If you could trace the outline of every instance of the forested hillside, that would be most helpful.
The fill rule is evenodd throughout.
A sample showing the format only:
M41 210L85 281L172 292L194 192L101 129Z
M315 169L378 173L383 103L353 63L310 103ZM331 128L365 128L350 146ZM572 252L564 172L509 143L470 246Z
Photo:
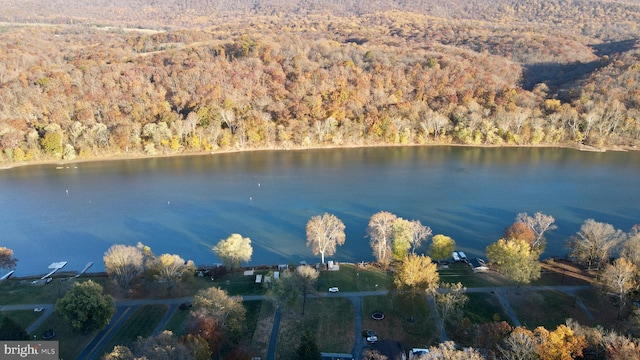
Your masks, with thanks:
M162 154L236 149L397 144L548 145L635 148L640 142L640 48L637 40L640 2L483 0L470 3L466 1L292 1L230 1L74 0L68 1L0 0L0 88L0 142L2 162L84 158L115 155Z

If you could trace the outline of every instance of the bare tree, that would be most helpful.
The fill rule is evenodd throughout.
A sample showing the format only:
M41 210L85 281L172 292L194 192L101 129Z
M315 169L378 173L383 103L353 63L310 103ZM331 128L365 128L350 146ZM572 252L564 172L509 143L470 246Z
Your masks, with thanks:
M602 263L608 260L613 250L622 243L626 236L621 230L617 230L610 224L598 222L593 219L587 219L583 224L577 234L570 238L568 245L571 250L570 256L580 262L587 263L589 270L594 263L599 267Z
M535 239L532 245L532 250L540 251L541 254L544 249L545 243L544 233L555 229L558 227L554 224L555 220L554 216L544 214L540 212L536 212L533 216L530 216L526 213L519 213L516 218L516 222L523 222L528 228L532 230L535 235Z
M307 247L311 247L312 251L314 255L321 254L322 263L325 264L325 255L331 255L335 254L337 244L338 245L344 245L346 237L344 230L345 230L345 226L341 220L334 215L326 213L321 216L313 216L308 222L306 226L307 243Z
M632 292L638 289L637 274L638 269L632 262L623 258L619 258L612 264L608 264L604 269L599 278L599 284L604 290L616 294L620 300L620 303L618 309L618 319L621 315L621 312L626 305L627 295Z
M174 254L162 254L151 263L151 271L160 284L164 284L169 295L177 283L188 276L192 276L196 269L195 265L191 260L186 261L179 256Z
M415 253L415 251L428 237L432 235L432 229L428 226L423 225L419 220L412 220L411 222L413 229L412 235L410 240L411 244L411 253Z
M242 261L246 262L250 260L252 255L253 249L251 245L251 241L249 237L244 238L239 234L233 234L226 239L220 240L212 249L217 256L232 270L235 265L240 265Z
M318 278L319 274L317 270L310 266L306 265L302 265L297 268L296 271L297 282L303 297L302 315L304 315L305 311L306 300L309 293L312 293L315 289L315 284Z
M435 306L434 308L435 312L439 315L441 323L441 328L444 327L445 321L450 321L460 313L461 309L468 300L468 296L466 294L466 288L460 283L453 284L444 282L440 284L440 290L434 293Z
M275 279L271 282L267 291L267 298L274 303L275 306L280 307L287 307L289 308L293 306L297 300L300 294L300 290L297 283L297 279L295 274L289 271L285 271L280 275L279 279Z
M236 119L236 116L234 111L229 109L221 109L220 111L220 115L223 123L228 127L232 135L235 135L236 131L238 128L238 123Z
M166 330L157 335L145 338L139 338L133 345L132 350L123 345L118 345L109 353L104 356L102 360L137 360L144 359L167 360L175 359L188 360L193 360L207 358L211 358L211 352L208 345L205 340L198 336L188 336L180 338L176 337L171 331Z
M367 233L370 238L370 244L373 250L373 253L379 263L383 265L387 265L390 263L392 255L393 224L397 216L384 210L373 215L371 218L367 228Z
M218 325L227 330L239 330L244 322L245 318L246 310L243 305L241 296L229 296L227 292L217 287L212 287L205 289L199 290L194 297L193 303L194 307L193 315L195 318L202 317L211 317L216 319Z
M125 293L130 294L132 283L137 277L141 275L144 269L144 256L142 252L138 247L117 244L110 247L103 257L106 271L110 278L120 286Z
M622 257L630 261L638 267L640 267L640 225L635 225L628 234L628 239L624 242L623 247L621 251L621 257Z
M456 360L483 360L484 358L476 349L472 348L458 349L453 341L446 341L448 342L441 343L437 346L430 347L428 353L422 354L415 360L435 360L439 359Z
M506 360L534 360L539 359L536 350L536 341L532 332L524 328L518 327L511 332L504 341L504 345L498 348L501 355L499 358Z

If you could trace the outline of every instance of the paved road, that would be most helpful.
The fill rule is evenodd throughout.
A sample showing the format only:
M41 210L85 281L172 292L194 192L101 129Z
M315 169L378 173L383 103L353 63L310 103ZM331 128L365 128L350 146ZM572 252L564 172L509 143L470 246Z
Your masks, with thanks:
M273 325L272 330L270 337L270 341L266 359L269 360L275 360L276 349L277 345L277 340L279 333L279 327L281 316L281 311L279 307L278 307L275 312Z
M193 301L190 297L172 299L144 299L120 301L116 302L117 311L108 326L96 335L90 344L86 347L78 358L80 360L91 360L97 358L99 350L111 339L137 307L144 305L166 304L170 307L153 333L160 334L181 302ZM506 313L511 319L513 324L519 324L517 317L511 308L505 296L508 292L520 292L554 290L559 291L575 296L578 291L591 288L588 286L523 286L521 287L486 287L468 288L466 292L473 293L482 292L495 294L498 298ZM359 292L325 293L313 294L309 297L329 298L334 297L342 297L350 299L354 305L354 322L355 340L352 352L355 359L360 359L363 350L366 345L361 335L362 329L362 298L366 296L376 296L389 294L388 290L380 290L376 291ZM40 307L44 308L43 315L28 328L28 333L32 333L53 311L53 304L25 304L23 305L10 305L0 306L0 311L27 310ZM275 349L279 329L280 315L277 311L270 340L269 351L272 357L266 357L270 360L275 359ZM267 299L264 295L242 296L243 301L253 301ZM584 304L576 296L576 302L589 318L594 318ZM447 339L446 332L441 328L441 339Z
M349 298L353 304L354 308L354 346L352 350L352 354L354 359L362 359L362 354L365 347L366 343L362 335L361 335L363 330L362 325L362 296L353 296Z

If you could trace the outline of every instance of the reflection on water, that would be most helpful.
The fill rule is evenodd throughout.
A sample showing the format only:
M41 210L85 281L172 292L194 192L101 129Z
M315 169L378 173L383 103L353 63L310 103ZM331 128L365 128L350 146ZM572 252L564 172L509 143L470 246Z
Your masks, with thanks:
M42 273L52 261L68 260L67 269L79 270L89 261L95 262L93 271L102 271L102 254L114 243L135 244L139 242L149 245L156 254L175 253L202 265L218 262L210 248L218 241L236 232L251 238L254 246L253 264L317 261L305 244L305 224L310 217L327 211L338 216L346 225L347 240L332 259L343 261L373 260L365 232L369 217L376 212L386 210L408 219L418 219L433 229L434 234L442 233L454 237L459 248L472 256L482 256L487 245L499 238L503 229L512 223L517 213L541 211L556 217L558 229L550 235L546 256L565 255L564 240L579 229L582 222L588 218L610 223L625 231L640 220L640 155L635 152L582 152L566 149L534 148L391 147L294 151L273 151L55 165L31 166L0 171L0 224L3 234L0 245L12 248L19 260L16 276Z

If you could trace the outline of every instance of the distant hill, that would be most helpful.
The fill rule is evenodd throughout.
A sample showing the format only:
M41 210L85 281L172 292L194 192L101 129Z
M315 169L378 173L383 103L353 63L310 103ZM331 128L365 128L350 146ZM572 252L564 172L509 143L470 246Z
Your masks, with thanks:
M543 1L508 0L448 1L240 1L0 0L0 162L67 159L123 154L165 154L235 149L386 144L554 145L634 148L640 145L639 2L555 0Z

